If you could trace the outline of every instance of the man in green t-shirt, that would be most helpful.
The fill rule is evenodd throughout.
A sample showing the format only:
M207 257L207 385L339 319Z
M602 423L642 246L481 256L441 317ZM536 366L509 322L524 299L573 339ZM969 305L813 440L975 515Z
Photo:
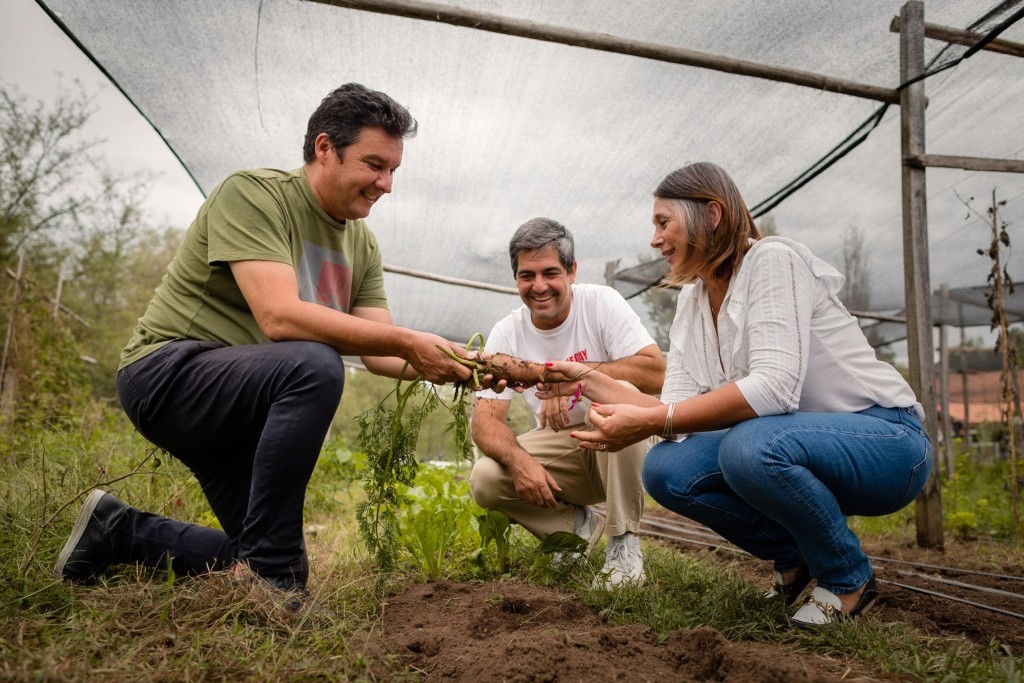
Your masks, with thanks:
M239 575L254 576L286 598L285 604L298 610L304 602L308 569L302 531L302 511L306 487L342 393L345 374L340 354L359 355L369 371L397 378L408 361L407 375L439 383L469 379L470 371L441 352L443 347L465 357L466 352L438 336L392 325L383 286L383 269L376 239L363 220L377 201L392 189L393 174L401 163L404 139L415 134L417 124L408 111L387 95L348 83L329 94L309 119L303 150L304 166L293 171L266 169L234 173L214 189L199 211L123 353L117 379L119 397L130 419L145 437L186 464L196 476L223 530L186 524L139 510L98 489L90 495L58 560L56 574L70 580L89 580L110 564L132 562L191 574L235 566Z

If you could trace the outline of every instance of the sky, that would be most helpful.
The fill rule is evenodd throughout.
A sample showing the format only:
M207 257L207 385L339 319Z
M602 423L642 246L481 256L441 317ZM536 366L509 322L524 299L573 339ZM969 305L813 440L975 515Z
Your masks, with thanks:
M17 88L32 103L37 101L52 102L78 78L88 94L95 97L95 112L84 132L88 138L104 140L95 151L116 171L128 177L137 172L155 175L151 193L142 205L155 226L187 227L204 199L202 194L178 161L144 118L57 26L33 0L1 0L0 5L0 85Z

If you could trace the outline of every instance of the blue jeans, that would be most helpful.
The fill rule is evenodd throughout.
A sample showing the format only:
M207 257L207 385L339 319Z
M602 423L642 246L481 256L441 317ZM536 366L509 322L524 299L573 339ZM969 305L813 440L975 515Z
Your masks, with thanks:
M870 576L872 566L846 521L846 515L880 516L894 512L911 502L926 484L932 463L930 443L914 408L884 408L875 406L856 413L795 413L749 419L727 430L694 434L682 442L663 441L650 449L643 468L644 487L662 506L706 525L731 542L759 558L773 561L776 570L784 572L806 563L819 586L839 595L856 591Z
M227 567L236 559L246 560L259 575L292 577L304 583L309 572L303 539L303 510L305 491L344 388L344 365L337 351L323 344L298 341L224 347L217 343L201 341L175 341L118 371L117 390L125 412L143 436L187 465L198 481L223 530L184 523L132 508L108 535L108 552L114 562L134 562L164 568L169 558L177 574L198 573Z

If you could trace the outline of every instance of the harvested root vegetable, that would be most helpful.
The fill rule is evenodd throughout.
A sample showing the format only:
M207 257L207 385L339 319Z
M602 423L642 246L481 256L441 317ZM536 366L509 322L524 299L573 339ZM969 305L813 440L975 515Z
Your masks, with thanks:
M473 370L473 387L480 387L480 377L489 374L493 376L495 382L505 380L509 386L522 387L530 387L541 382L576 382L584 373L575 377L568 377L559 372L554 372L542 362L530 361L503 353L480 353L476 359L467 359L458 356L448 349L438 346L444 353L457 362ZM592 367L585 372L591 372Z
M547 368L544 363L529 361L503 353L481 354L475 361L459 357L445 349L446 354L461 364L473 370L474 375L473 379L476 386L479 386L479 376L491 374L495 381L504 380L511 386L517 386L528 387L544 381Z

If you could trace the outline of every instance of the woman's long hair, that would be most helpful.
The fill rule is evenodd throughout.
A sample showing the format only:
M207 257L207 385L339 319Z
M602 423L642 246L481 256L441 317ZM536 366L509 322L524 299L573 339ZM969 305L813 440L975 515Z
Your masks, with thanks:
M749 250L748 241L761 239L761 235L736 185L723 169L711 162L695 162L687 165L667 175L655 191L653 196L666 200L676 211L676 218L689 237L689 250L697 250L704 255L693 273L672 274L675 284L688 284L700 277L728 280L739 267L745 254ZM713 225L711 213L708 206L711 201L721 206L721 219L717 227ZM679 262L684 264L688 257L687 253Z

